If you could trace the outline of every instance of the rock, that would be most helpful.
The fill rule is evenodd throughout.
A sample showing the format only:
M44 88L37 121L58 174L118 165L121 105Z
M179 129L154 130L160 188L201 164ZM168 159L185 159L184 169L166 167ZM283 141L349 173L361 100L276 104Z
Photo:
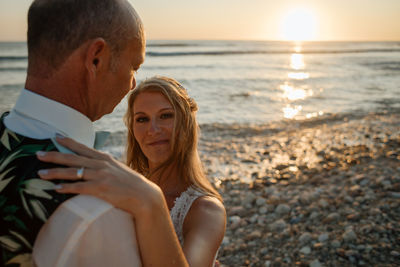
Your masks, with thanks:
M275 212L276 213L280 215L283 215L289 213L290 211L290 207L288 205L284 204L280 204L276 207Z
M300 253L307 255L311 253L311 248L308 246L304 246L306 247L303 247L300 249Z
M248 238L252 240L253 239L260 239L262 237L262 233L258 230L255 230L249 234L248 237Z
M323 208L327 208L329 205L329 204L326 200L322 199L319 201L319 206Z
M313 211L310 216L309 218L312 220L318 219L320 217L320 213L316 211Z
M400 192L389 192L390 196L393 198L400 199Z
M258 221L259 215L258 214L254 214L249 220L251 224L252 223L253 224Z
M236 216L231 216L229 219L231 223L230 226L231 229L235 229L239 226L240 226L241 221L242 219L238 216L234 215Z
M318 241L321 242L326 242L329 238L329 234L327 233L322 233L324 234L320 234L318 237Z
M229 214L234 215L239 215L243 213L244 212L244 208L241 206L235 206L233 207L228 210Z
M334 248L339 248L341 246L341 242L338 240L334 240L331 242L331 246Z
M330 223L338 221L340 218L340 214L335 212L330 214L326 217L325 221L328 223Z
M258 197L257 199L256 197L256 205L258 206L262 206L266 204L266 199L262 197Z
M318 259L316 260L312 260L314 261L310 262L309 267L322 267L322 266Z
M272 231L280 233L281 232L287 227L287 225L284 220L281 219L274 222L274 223L270 225L270 227Z
M272 261L268 260L264 262L264 266L266 267L270 267L271 266L271 262Z
M243 205L246 206L250 205L255 201L255 197L253 193L249 192L245 195L245 197L242 202Z
M390 252L390 255L396 257L400 257L400 252L394 250Z
M352 230L347 230L342 236L342 237L344 241L349 243L356 240L357 238L357 237L356 233Z
M224 245L228 245L230 242L230 240L228 236L224 236L222 243Z
M264 206L262 207L260 207L258 211L260 215L261 214L265 214L268 213L268 208Z
M312 240L312 237L310 233L306 232L302 234L299 238L299 240L300 244L304 245L308 243Z

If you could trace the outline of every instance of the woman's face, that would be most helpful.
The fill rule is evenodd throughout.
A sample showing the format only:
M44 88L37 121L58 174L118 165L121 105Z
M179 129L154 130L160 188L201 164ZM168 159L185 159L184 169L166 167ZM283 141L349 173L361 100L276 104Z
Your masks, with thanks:
M174 125L175 113L173 107L167 98L161 92L142 92L135 98L133 113L134 118L133 128L134 136L144 154L148 160L150 169L157 167L159 165L168 159L171 154L172 133Z

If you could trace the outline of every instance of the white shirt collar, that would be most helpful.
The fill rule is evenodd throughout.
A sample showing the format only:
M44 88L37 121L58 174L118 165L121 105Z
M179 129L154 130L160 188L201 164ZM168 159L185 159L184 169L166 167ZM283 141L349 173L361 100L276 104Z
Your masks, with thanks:
M65 105L37 94L27 90L28 89L23 89L12 111L29 118L48 125L55 128L56 132L73 139L90 147L93 147L95 136L94 128L90 119L81 113Z

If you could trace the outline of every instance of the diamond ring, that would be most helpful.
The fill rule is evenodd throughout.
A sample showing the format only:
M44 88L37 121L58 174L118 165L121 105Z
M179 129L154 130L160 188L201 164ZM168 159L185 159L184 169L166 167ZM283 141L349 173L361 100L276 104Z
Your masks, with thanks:
M82 167L78 169L76 174L77 178L82 179L84 174L84 167Z

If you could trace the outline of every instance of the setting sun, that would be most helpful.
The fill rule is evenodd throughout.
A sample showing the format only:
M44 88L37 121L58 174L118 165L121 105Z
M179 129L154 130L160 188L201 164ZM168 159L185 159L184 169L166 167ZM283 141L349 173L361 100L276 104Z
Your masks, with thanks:
M309 9L303 8L295 8L297 9L290 10L285 16L282 21L281 27L281 31L280 33L284 40L297 41L301 41L314 40L316 37L316 31L317 23L314 12Z

